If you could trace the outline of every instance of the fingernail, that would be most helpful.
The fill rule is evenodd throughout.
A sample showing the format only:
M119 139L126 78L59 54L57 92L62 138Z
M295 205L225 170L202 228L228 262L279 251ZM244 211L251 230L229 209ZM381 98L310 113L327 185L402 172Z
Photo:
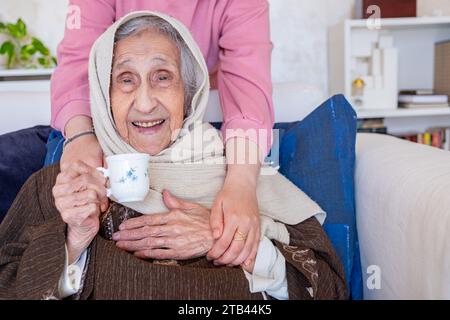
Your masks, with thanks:
M122 224L119 225L119 230L124 230L125 228L126 227Z
M117 231L116 233L114 233L112 237L114 239L112 240L118 241L120 239L120 235Z
M206 259L209 261L213 260L212 259L211 257L207 256L206 255Z

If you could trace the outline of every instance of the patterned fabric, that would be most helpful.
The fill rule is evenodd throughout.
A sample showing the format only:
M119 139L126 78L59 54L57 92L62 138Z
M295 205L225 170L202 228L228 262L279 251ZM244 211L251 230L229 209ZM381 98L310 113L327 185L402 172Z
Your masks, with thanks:
M123 221L143 215L135 211L130 208L123 206L118 203L111 201L108 209L100 218L100 229L99 234L107 240L112 240L112 236L115 232L119 231L119 226Z

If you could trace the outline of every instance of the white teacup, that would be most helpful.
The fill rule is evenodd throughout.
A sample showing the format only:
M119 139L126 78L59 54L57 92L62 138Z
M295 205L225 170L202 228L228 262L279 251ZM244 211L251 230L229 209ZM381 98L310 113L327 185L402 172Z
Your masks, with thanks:
M149 159L150 158L148 154L136 153L124 154L110 156L105 159L109 169L101 167L97 168L107 179L109 177L110 187L107 191L107 197L114 196L119 203L131 202L135 202L144 200L149 191L149 179L148 175Z

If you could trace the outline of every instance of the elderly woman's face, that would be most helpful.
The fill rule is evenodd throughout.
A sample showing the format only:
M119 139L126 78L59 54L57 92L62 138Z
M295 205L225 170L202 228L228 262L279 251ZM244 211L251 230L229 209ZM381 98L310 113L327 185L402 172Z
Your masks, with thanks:
M111 90L111 103L115 124L120 135L132 146L138 151L152 155L157 154L168 146L171 142L171 137L174 132L182 127L184 114L184 87L181 75L181 63L179 50L174 42L170 39L153 30L147 30L138 34L124 39L117 42L115 47L112 71Z

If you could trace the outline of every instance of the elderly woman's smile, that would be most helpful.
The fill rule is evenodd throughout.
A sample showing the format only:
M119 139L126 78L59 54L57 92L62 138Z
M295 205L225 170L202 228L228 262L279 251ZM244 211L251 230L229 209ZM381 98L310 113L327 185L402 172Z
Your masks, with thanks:
M153 29L146 29L136 34L133 34L117 41L115 46L114 53L110 94L112 111L117 130L123 139L140 152L156 155L170 144L178 129L182 127L184 116L185 96L183 79L181 75L181 64L180 51L175 42L167 36Z

